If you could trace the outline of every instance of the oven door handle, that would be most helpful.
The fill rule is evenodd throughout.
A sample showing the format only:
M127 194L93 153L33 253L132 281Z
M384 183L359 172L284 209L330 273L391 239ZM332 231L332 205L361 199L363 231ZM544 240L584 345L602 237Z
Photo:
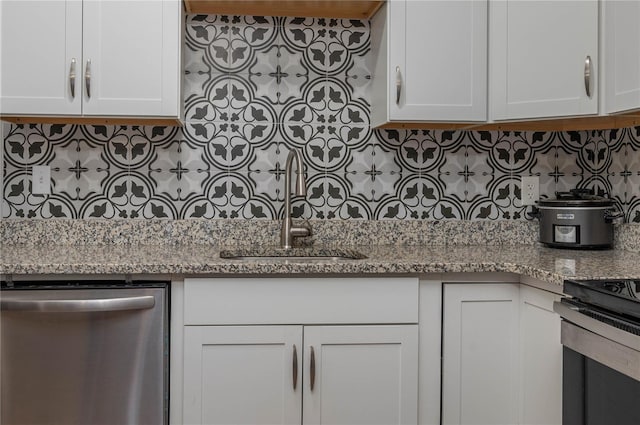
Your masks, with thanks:
M136 297L93 299L76 299L46 300L12 300L4 299L0 300L0 310L5 311L38 312L46 312L57 313L66 312L70 313L81 312L99 312L120 311L149 309L155 307L155 300L154 296L138 296Z
M563 319L589 331L599 335L608 340L611 340L640 352L640 337L631 333L594 318L582 313L579 308L555 300L553 306L553 310L560 315Z
M610 340L566 321L561 321L561 341L562 345L568 348L636 380L640 381L640 352L626 346Z
M569 305L563 303L559 301L554 301L553 304L553 310L557 313L562 317L564 318L568 316L570 317L571 316L575 314L579 314L579 309L576 307Z

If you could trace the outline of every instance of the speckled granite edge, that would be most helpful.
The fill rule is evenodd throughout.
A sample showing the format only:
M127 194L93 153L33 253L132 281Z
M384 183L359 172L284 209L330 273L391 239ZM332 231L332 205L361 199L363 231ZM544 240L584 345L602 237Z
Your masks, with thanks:
M637 278L640 274L640 254L620 250L588 251L553 249L537 245L490 245L426 246L395 245L355 246L349 248L365 254L368 258L351 260L313 259L260 258L250 259L224 259L219 255L224 248L211 245L163 245L11 245L0 246L0 275L75 274L79 275L114 274L187 276L206 275L295 275L326 274L347 275L392 274L420 275L434 273L506 272L516 274L559 285L567 278L595 279L600 278Z
M3 244L58 245L137 245L175 244L274 245L279 241L280 222L275 220L202 220L198 219L182 220L164 220L160 219L144 220L93 219L89 220L53 219L44 220L30 219L0 219L0 239ZM437 221L415 220L311 220L313 236L297 241L302 245L438 245L503 245L536 244L538 231L537 222L504 220L498 221L473 221L453 220Z
M616 249L638 253L640 253L640 224L634 224L621 224L615 226L615 234L614 248Z

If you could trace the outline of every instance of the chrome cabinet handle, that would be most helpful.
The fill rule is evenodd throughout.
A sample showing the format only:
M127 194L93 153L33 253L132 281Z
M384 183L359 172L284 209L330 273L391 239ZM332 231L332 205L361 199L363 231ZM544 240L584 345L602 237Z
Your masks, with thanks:
M396 104L398 105L400 101L402 88L402 78L400 68L398 65L396 68Z
M50 300L0 300L0 310L7 311L56 312L99 312L150 309L155 306L155 298L152 296L137 296L139 297L95 299L79 300L72 299Z
M70 66L69 74L69 78L70 90L72 99L76 98L75 97L75 90L76 68L76 59L72 58Z
M589 98L591 98L591 86L592 66L592 62L590 56L588 55L585 60L584 73L584 81L585 85L586 93Z
M298 362L297 349L295 343L293 346L293 360L292 364L293 370L293 390L295 391L297 386L298 372Z
M315 383L316 366L315 365L315 354L313 346L311 346L310 349L310 390L313 391Z
M87 96L87 98L91 98L91 60L89 59L86 64L85 71L85 84Z

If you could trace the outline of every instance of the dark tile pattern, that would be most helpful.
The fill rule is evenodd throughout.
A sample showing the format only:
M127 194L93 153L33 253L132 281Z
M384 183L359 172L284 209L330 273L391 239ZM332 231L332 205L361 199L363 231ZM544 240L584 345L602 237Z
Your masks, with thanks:
M4 125L4 182L1 213L2 218L252 218L275 219L282 215L284 196L284 162L290 148L302 150L309 191L306 199L294 199L294 216L318 219L342 219L521 220L527 218L520 202L519 176L539 175L542 197L575 187L588 187L612 196L631 222L640 222L640 127L605 131L561 132L479 132L408 130L373 130L370 126L370 82L371 66L369 22L340 19L191 15L187 17L184 80L185 125L181 128L132 126ZM31 194L31 175L34 164L51 166L51 195Z

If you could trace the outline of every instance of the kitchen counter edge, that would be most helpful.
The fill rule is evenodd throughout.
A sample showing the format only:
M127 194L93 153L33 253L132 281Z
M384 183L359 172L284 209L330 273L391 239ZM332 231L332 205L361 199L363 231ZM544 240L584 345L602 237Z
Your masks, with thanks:
M5 245L0 248L0 275L90 275L105 274L190 276L195 275L275 275L318 274L362 275L375 274L410 274L486 272L511 273L527 276L559 286L567 278L593 279L600 278L640 278L640 254L621 250L587 251L555 249L534 245L488 246L484 245L464 246L351 246L368 257L361 260L292 260L254 259L232 260L219 258L220 247L208 245L87 245L49 246Z

